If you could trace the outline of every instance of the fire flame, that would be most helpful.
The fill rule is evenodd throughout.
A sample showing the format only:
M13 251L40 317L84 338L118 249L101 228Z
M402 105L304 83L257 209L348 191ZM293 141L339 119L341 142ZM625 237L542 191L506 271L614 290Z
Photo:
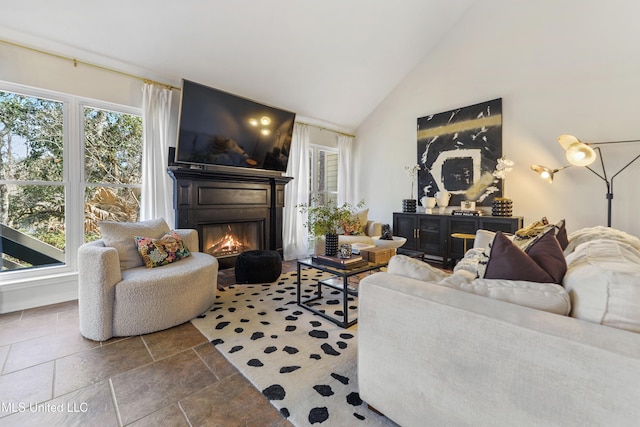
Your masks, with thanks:
M231 232L229 225L227 231L224 236L214 243L208 248L206 252L211 255L217 256L221 256L238 254L244 251L247 245L242 242L235 237Z

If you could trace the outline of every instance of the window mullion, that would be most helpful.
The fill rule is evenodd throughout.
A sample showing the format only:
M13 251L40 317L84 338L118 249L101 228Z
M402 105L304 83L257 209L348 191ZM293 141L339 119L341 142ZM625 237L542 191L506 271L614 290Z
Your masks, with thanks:
M82 171L81 112L78 99L74 97L65 106L65 145L64 156L67 211L66 220L68 265L75 270L77 266L77 249L83 242L83 224L84 208L82 187L80 178Z

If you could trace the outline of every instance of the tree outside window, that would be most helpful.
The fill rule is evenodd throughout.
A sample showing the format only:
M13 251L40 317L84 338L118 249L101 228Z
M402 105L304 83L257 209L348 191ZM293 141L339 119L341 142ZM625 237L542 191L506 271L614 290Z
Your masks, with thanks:
M131 222L139 220L141 183L142 181L142 117L88 107L84 107L84 124L85 210L84 232L86 241L91 241L100 237L98 220L110 220L122 222Z
M126 221L138 219L141 179L142 121L140 116L85 105L81 107L78 99L54 100L0 90L0 245L2 272L39 267L65 264L67 254L74 253L67 248L69 233L67 221L69 212L84 208L85 216L84 224L85 238L74 241L92 240L99 237L97 221L104 219ZM82 163L78 152L84 152L84 168L79 171L84 180L69 175L70 165ZM64 129L69 123L76 123L68 116L75 111L83 111L81 125L76 129ZM79 182L84 188L85 200L78 200L73 193ZM83 142L74 146L73 140Z

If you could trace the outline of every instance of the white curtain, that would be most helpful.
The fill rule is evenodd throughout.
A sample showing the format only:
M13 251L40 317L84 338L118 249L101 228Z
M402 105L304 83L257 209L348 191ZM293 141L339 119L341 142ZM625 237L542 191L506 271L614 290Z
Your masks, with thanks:
M142 115L143 125L142 185L140 220L163 218L170 227L174 228L173 187L171 179L167 174L170 125L170 114L172 95L172 91L168 88L145 82L143 89L143 111Z
M346 203L355 204L359 201L354 201L354 184L352 174L352 168L351 164L353 137L339 134L337 135L338 155L339 153L338 178L337 184L338 188L337 199L338 207Z
M307 217L295 206L308 203L309 193L309 178L310 174L309 165L309 154L310 134L308 125L295 123L294 126L291 146L286 175L294 178L285 187L285 205L283 215L283 254L285 261L305 257L308 253L308 232L304 225Z

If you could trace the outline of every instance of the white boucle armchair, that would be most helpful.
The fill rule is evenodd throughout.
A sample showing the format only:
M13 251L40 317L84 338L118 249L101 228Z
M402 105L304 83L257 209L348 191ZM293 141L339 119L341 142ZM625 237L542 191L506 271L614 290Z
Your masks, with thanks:
M91 340L102 341L118 336L127 336L145 334L169 328L188 321L201 314L213 305L217 286L218 261L215 257L198 251L198 234L196 230L183 230L177 229L177 233L191 252L190 256L164 266L149 269L143 265L130 268L121 269L121 261L117 248L106 246L104 239L84 244L79 248L79 309L80 331L83 336Z

